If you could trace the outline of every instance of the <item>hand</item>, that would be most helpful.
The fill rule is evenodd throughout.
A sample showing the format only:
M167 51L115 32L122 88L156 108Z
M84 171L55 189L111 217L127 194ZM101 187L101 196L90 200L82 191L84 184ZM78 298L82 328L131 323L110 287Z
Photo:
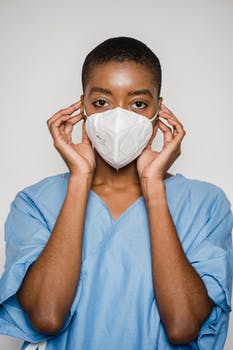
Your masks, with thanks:
M83 117L80 113L76 115L72 116L70 115L81 107L81 101L78 101L70 106L55 113L47 122L48 127L53 138L55 147L61 155L68 167L72 175L78 174L85 175L93 175L96 164L95 157L90 141L87 135L85 125L85 121L83 122L82 131L82 139L81 143L77 144L73 143L71 135L74 125L80 121Z
M159 112L159 116L167 120L170 125L174 128L173 130L169 127L163 122L159 118L154 127L153 134L146 147L138 158L137 161L137 169L139 174L140 180L153 179L163 180L164 177L167 171L178 157L181 153L181 142L184 137L186 133L182 125L174 114L163 104L162 104ZM151 145L156 135L159 127L163 133L164 138L164 142L162 150L158 152L151 149Z

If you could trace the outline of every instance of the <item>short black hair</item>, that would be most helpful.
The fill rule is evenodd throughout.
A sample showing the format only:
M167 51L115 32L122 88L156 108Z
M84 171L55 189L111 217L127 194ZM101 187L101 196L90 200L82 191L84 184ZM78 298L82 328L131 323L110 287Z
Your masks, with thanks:
M142 42L136 39L129 37L121 36L107 39L94 48L86 57L82 69L82 87L84 92L88 80L90 76L92 70L96 65L111 62L128 62L133 61L144 66L150 70L152 74L152 78L155 85L158 91L158 97L160 96L161 84L161 77L162 75L160 62L158 58L150 48Z

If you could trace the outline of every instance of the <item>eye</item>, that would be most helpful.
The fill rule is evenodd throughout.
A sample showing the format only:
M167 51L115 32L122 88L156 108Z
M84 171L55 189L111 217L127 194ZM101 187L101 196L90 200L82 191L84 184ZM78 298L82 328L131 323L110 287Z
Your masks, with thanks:
M102 99L98 99L100 100L97 100L94 102L93 103L94 106L97 107L105 107L106 105L106 101Z
M135 108L138 109L142 109L147 107L148 106L145 102L141 101L137 101L135 102L134 102L133 106L137 107Z

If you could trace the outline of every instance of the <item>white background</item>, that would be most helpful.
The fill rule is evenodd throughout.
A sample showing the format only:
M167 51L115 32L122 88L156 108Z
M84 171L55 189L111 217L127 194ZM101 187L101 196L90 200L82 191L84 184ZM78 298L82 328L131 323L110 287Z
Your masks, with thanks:
M54 148L45 121L58 110L69 105L77 100L82 92L80 76L82 64L87 53L95 46L107 38L121 35L134 37L146 43L160 58L163 71L163 85L162 94L165 104L176 114L183 124L187 133L182 144L182 154L169 171L173 173L180 172L186 176L214 183L224 190L232 203L233 201L232 174L233 85L233 2L229 0L161 0L141 1L119 0L112 3L108 1L40 0L0 0L0 111L1 129L0 138L1 180L0 184L1 202L0 220L1 224L0 239L0 273L2 272L5 258L4 251L3 225L11 202L19 190L47 176L68 170ZM19 349L21 342L0 334L0 350ZM233 320L232 320L225 349L233 349ZM157 138L158 146L161 141L161 133ZM76 139L80 135L76 130Z

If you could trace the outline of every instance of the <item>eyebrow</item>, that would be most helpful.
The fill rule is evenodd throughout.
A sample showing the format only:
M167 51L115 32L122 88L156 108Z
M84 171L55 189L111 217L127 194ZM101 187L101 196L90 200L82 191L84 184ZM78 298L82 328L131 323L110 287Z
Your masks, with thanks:
M153 97L153 96L150 90L148 89L140 89L142 90L137 90L131 91L127 94L130 96L135 95L149 95L152 99Z
M129 92L128 95L128 96L143 95L147 95L153 98L153 95L149 89L143 89L139 90L134 90ZM95 92L99 92L104 93L109 95L113 95L112 94L111 90L95 86L96 87L92 87L89 93L90 95Z

